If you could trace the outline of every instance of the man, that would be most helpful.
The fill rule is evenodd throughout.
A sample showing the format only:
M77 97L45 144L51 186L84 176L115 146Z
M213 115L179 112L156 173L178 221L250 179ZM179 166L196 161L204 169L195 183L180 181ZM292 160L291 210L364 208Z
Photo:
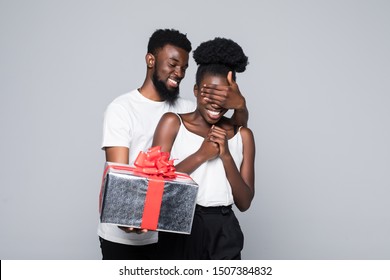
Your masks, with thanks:
M155 128L162 115L167 112L184 113L194 111L196 103L184 99L179 96L179 87L188 66L189 54L192 48L190 42L185 35L176 30L168 29L159 29L154 32L149 40L147 53L145 57L147 72L143 85L139 88L118 97L108 106L104 118L102 147L105 151L107 161L133 165L135 159L140 151L144 151L151 147ZM158 237L158 233L154 231L138 230L109 224L99 223L98 232L100 239L103 259L154 259L158 257L156 254ZM204 86L202 93L206 101L228 109L235 109L233 119L237 124L246 125L248 117L245 100L241 94L236 83L232 82L227 88L213 85Z

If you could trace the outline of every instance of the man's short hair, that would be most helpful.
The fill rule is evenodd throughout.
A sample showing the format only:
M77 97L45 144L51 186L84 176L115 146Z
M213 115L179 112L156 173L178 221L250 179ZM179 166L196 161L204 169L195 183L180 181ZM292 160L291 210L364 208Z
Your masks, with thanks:
M149 40L148 47L148 53L155 55L157 54L158 50L163 48L164 46L169 44L183 49L189 53L192 49L191 43L188 39L186 34L181 33L177 30L171 29L157 29L152 35Z

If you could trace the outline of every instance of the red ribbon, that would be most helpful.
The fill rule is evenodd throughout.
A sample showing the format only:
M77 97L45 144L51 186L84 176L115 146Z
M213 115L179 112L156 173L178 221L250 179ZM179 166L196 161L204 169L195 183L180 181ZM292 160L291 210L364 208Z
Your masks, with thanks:
M175 178L176 176L173 164L173 160L169 160L170 153L166 152L161 152L161 147L156 146L149 149L146 153L140 152L134 163L137 171L148 175L149 179L144 205L144 209L142 219L141 228L144 228L156 231L158 223L164 189L164 182L163 178Z
M146 194L143 213L142 217L141 228L146 229L155 230L157 229L160 212L162 201L163 194L164 190L164 180L160 179L148 179L148 188Z

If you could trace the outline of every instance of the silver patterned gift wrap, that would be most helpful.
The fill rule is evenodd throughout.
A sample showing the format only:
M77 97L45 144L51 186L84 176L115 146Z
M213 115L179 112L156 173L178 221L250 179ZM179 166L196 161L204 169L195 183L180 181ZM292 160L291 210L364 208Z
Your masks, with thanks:
M100 218L102 223L110 223L125 226L152 230L172 232L184 234L190 234L194 215L198 190L198 186L187 174L175 173L174 178L165 178L161 176L153 176L139 172L132 166L113 163L106 163L100 196Z

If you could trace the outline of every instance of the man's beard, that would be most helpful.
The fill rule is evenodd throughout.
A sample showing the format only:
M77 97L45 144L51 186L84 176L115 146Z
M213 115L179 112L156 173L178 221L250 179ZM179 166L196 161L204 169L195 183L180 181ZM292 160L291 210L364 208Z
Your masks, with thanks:
M179 95L179 87L174 88L171 90L168 89L163 81L159 80L156 71L153 74L152 79L153 83L156 88L159 95L162 99L166 101L170 104L173 105L176 101Z

